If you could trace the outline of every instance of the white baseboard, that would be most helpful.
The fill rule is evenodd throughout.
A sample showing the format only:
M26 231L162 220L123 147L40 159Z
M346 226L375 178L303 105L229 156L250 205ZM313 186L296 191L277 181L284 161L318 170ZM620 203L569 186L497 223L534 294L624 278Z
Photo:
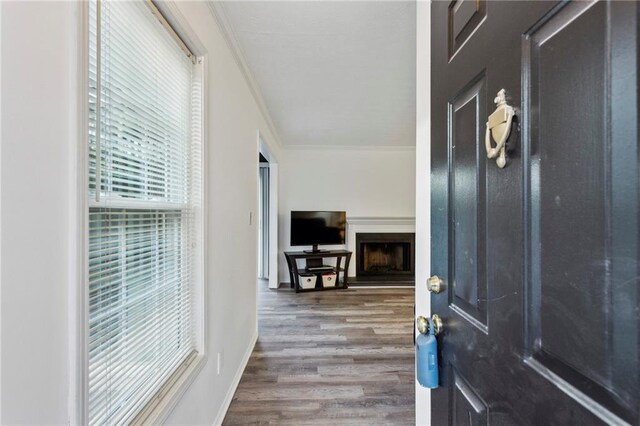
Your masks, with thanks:
M258 336L257 329L246 351L230 386L216 418L213 424L215 426L220 426L224 419L243 374L257 341Z
M415 288L415 286L414 285L392 286L374 286L354 285L349 287L349 290L370 289L402 289Z

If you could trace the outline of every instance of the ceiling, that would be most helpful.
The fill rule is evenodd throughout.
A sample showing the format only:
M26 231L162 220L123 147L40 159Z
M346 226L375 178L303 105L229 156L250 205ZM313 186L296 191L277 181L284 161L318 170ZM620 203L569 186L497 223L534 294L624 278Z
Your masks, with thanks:
M220 8L243 58L263 98L283 145L290 146L401 147L415 145L415 97L416 7L414 1L238 1L220 3Z

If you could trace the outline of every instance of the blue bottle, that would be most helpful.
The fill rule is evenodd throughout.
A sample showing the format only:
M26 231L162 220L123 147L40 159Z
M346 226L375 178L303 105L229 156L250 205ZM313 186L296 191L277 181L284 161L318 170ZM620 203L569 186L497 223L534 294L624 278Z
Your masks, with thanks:
M418 335L416 339L416 359L417 379L420 385L424 387L434 389L438 387L439 378L438 369L437 341L434 332L434 327L431 319L428 319L429 325L429 329L428 333Z

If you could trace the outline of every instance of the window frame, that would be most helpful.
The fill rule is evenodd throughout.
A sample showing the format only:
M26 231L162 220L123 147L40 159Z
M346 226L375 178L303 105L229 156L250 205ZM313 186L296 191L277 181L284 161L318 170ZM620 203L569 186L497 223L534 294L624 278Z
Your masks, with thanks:
M70 255L68 312L69 336L68 342L69 352L68 424L88 424L88 360L87 339L89 315L88 285L89 281L89 213L91 202L87 185L89 181L89 135L87 130L89 121L89 39L90 19L88 2L77 2L76 6L78 14L78 24L74 34L77 41L76 63L69 67L70 78L78 82L75 93L70 94L70 109L76 113L71 115L70 129L76 128L75 143L71 142L69 162L75 164L69 177L69 219L71 234L69 240ZM195 209L195 234L197 238L194 255L193 309L194 347L196 354L178 367L156 394L133 420L133 424L162 423L167 417L202 369L208 358L206 334L206 286L207 268L205 260L207 255L207 227L208 199L207 194L208 168L205 161L208 157L207 140L207 104L205 94L207 90L208 60L206 49L173 1L166 1L160 5L153 2L153 6L161 6L158 11L179 38L188 46L195 56L194 73L198 74L200 86L200 159L200 184L198 190L200 197L200 206Z

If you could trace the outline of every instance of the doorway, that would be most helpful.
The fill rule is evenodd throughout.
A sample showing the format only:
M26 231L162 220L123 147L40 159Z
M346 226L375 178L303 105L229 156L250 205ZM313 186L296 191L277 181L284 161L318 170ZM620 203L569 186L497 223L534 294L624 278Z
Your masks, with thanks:
M269 162L260 152L259 157L259 186L258 195L259 199L258 206L258 279L264 280L268 280L269 276L269 203Z
M267 282L270 289L276 289L278 285L278 262L277 258L278 242L278 161L274 152L259 132L258 135L258 205L258 212L257 216L258 234L257 242L258 250L257 278L259 282Z

